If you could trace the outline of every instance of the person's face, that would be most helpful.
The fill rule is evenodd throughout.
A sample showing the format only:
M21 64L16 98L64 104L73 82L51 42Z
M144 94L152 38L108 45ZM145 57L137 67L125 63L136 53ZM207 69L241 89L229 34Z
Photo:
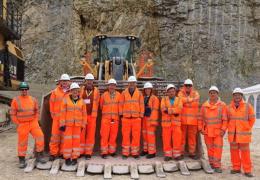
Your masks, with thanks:
M78 97L80 92L80 89L76 88L77 89L72 89L71 92L72 97Z
M21 95L23 96L27 96L28 94L28 90L24 89L22 90L21 91Z
M133 90L136 86L136 82L129 82L129 88L133 88Z
M109 92L114 92L116 88L116 84L109 84L108 87Z
M187 93L190 93L192 88L192 85L184 85Z
M175 97L176 93L176 90L173 88L172 88L167 91L167 95L170 99L171 98Z
M152 91L152 88L146 88L145 90L144 88L144 92L146 96L150 96Z
M69 87L70 83L71 82L66 80L65 82L65 80L61 80L60 83L62 88L68 89L67 88Z
M235 103L238 103L242 100L243 96L243 95L239 93L235 93L234 95L233 93L233 99Z
M89 87L93 87L94 80L86 80L86 86Z
M211 91L209 91L209 97L210 101L216 101L218 98L218 92L213 90Z

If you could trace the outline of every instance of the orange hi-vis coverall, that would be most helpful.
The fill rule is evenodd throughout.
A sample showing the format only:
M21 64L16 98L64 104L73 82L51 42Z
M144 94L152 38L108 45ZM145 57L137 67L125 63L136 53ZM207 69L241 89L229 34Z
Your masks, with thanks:
M136 88L132 96L131 95L128 88L127 88L122 92L120 101L121 107L120 114L123 115L122 122L122 154L126 156L130 156L130 147L131 149L131 154L134 155L139 155L140 146L141 126L141 118L143 118L144 112L144 99L142 93ZM130 137L131 135L132 139Z
M199 101L200 97L197 91L193 89L191 90L190 95L186 94L186 89L185 87L180 90L180 91L178 95L182 100L183 104L183 107L181 115L182 127L181 125L182 131L182 152L185 153L186 139L188 140L188 150L190 155L195 155L197 140L198 125L199 111Z
M37 101L34 97L30 96L18 96L13 99L11 105L11 109L10 114L13 122L17 125L18 141L18 156L21 157L25 157L26 155L28 142L28 138L29 134L31 134L35 140L36 144L36 152L42 152L44 149L44 137L41 129L38 122L39 114L38 105Z
M162 124L161 122L162 128L163 146L164 156L169 157L177 158L177 157L181 156L182 145L182 141L181 120L181 113L183 106L181 98L177 97L175 97L174 102L173 104L170 103L170 99L167 95L167 97L163 97L161 101L162 122Z
M66 126L65 133L64 131L64 136L63 155L64 159L77 159L80 155L80 140L81 130L85 128L87 123L87 119L86 108L85 104L81 98L76 101L72 100L72 97L69 95L64 99L61 105L60 127L65 126Z
M146 105L144 109L149 108L150 112L149 114L144 113L144 117L142 121L142 125L143 143L143 150L144 152L148 152L148 154L155 154L156 152L156 137L155 130L156 132L156 127L158 124L159 112L159 108L160 104L159 99L154 95L150 95L152 96L146 98L150 98L149 99L147 103L147 107Z
M253 107L249 104L245 102L242 100L237 108L236 109L235 104L233 100L227 109L228 125L228 139L230 143L230 149L232 165L233 170L241 170L241 164L245 173L251 173L252 171L252 165L250 155L249 143L251 142L251 138L252 128L254 124L255 120L255 115Z
M221 161L223 145L223 136L227 128L227 111L226 104L219 100L214 104L212 104L208 101L207 101L202 105L200 113L200 118L198 122L198 127L199 131L201 131L204 136L204 139L207 147L208 155L209 162L212 167L216 168L220 168L221 166Z
M120 100L121 96L119 92L115 91L112 95L111 93L107 91L101 96L100 103L100 108L102 111L102 116L100 133L101 137L101 154L108 154L108 153L112 154L116 152L117 143L116 143L118 131L119 121L119 114Z
M59 120L61 113L61 104L65 96L68 95L68 92L63 91L62 87L60 85L54 89L51 93L50 100L49 98L50 111L52 119L52 130L51 137L49 145L50 151L50 155L57 156L61 154L62 154L62 150L63 142L62 132L59 129Z
M96 124L96 122L98 111L100 97L100 93L98 89L95 86L92 91L88 92L87 92L86 88L83 88L81 92L81 96L86 106L86 110L88 118L88 122L86 126L81 133L81 154L83 154L92 155L94 146L95 144Z

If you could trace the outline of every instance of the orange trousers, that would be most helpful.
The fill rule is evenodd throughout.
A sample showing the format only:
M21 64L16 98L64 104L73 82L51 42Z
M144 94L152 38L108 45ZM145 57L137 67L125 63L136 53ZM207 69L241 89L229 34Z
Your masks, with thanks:
M221 166L221 161L223 145L223 137L221 136L213 137L209 137L206 135L204 135L205 145L206 143L207 148L209 163L209 164L215 168L220 168Z
M154 126L148 125L147 119L149 118L145 117L144 116L142 123L142 127L143 143L143 151L148 152L148 154L155 154L156 152L156 140L155 136L156 126Z
M63 155L64 159L77 159L80 155L80 141L81 127L79 126L66 126L66 129L64 133Z
M59 119L53 119L52 126L52 132L50 142L49 144L50 152L51 155L58 156L62 154L63 148L62 149L63 143L63 137L62 133L63 134L59 129Z
M162 127L163 145L164 156L170 157L174 157L175 158L181 155L182 139L181 141L182 135L181 127L179 126L173 126L173 125L169 127Z
M112 123L112 119L110 119L102 118L101 125L100 133L101 137L101 154L106 154L110 153L111 154L116 152L116 148L117 144L116 142L117 138L118 130L119 123L118 120L117 120Z
M189 155L195 155L196 151L197 138L198 126L196 125L181 125L182 135L182 151L183 155L185 153L186 139L188 136L188 149Z
M41 129L38 123L38 121L34 121L30 122L27 122L19 123L18 128L17 126L18 140L18 156L25 157L26 155L28 142L28 138L29 134L31 134L35 140L36 148L36 152L42 152L44 149L44 137Z
M88 115L87 119L87 123L86 128L83 129L81 133L81 140L80 144L81 150L81 154L85 154L92 155L95 142L96 124L96 118L95 118L90 115Z
M126 156L129 156L130 154L130 147L131 149L131 154L134 155L139 155L140 145L141 127L141 118L122 118L122 154Z
M233 170L241 170L241 164L245 173L251 173L252 171L252 164L250 156L250 150L249 143L237 143L233 142L231 143L230 144L230 148L231 158L232 166Z

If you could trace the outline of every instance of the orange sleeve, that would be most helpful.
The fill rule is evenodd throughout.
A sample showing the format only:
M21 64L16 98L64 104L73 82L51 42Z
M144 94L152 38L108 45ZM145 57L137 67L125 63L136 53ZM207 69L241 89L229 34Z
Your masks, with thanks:
M17 119L17 109L18 109L16 100L14 98L11 103L10 115L12 120L15 124L19 124L18 120Z
M120 95L119 104L119 115L123 115L123 111L124 99L124 93L123 91Z
M222 128L220 128L224 131L226 131L228 123L227 116L227 107L225 103L224 102L222 109Z
M61 128L61 126L65 126L66 114L67 108L66 103L66 99L65 97L61 103L61 113L59 122L60 126Z
M166 111L167 109L165 101L165 98L163 97L161 101L160 108L162 113L164 113L165 109Z
M255 115L254 109L253 108L251 104L248 104L249 108L248 106L249 110L248 108L248 117L249 121L248 119L249 125L252 129L253 127L253 126L256 120Z
M104 94L106 93L103 93L100 98L100 109L102 110L104 102Z
M142 94L140 93L139 101L140 107L140 117L143 118L144 116L144 107L145 109L144 104L144 98Z
M93 103L92 114L90 114L94 117L97 117L98 110L100 97L100 93L98 89L96 88L94 89L97 91L94 92Z
M39 110L38 101L34 98L33 98L35 105L35 110L34 108L35 112L35 120L38 121L39 119Z
M204 114L205 110L204 112L204 106L202 106L199 113L198 124L198 129L199 131L203 131L204 129Z
M55 99L56 97L54 89L51 93L49 101L50 108L50 112L53 120L54 117L53 114L54 113Z
M87 112L85 103L83 101L82 112L83 121L82 126L84 128L86 128L87 122Z
M157 125L158 124L159 112L160 103L158 98L155 96L154 96L151 109L152 109L152 110L150 118L152 118L151 124Z

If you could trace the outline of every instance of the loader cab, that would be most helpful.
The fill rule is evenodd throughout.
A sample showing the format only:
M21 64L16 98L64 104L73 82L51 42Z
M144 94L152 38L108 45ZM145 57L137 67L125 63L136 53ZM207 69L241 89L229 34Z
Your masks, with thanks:
M112 36L102 35L98 35L93 38L92 43L93 48L95 52L94 64L100 63L99 70L98 80L106 80L110 78L114 78L117 80L122 80L126 79L131 75L135 75L135 70L134 66L136 59L136 55L140 47L140 38L133 36Z

